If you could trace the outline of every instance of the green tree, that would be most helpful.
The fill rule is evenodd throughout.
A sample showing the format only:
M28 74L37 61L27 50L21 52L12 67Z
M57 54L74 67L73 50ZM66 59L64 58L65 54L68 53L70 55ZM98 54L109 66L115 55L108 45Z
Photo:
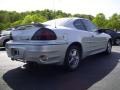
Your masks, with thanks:
M61 11L61 10L54 11L52 10L47 9L43 10L39 11L41 10L31 11L30 11L19 13L15 11L6 11L0 10L0 30L7 29L7 28L17 26L23 24L28 24L32 22L45 22L45 21L57 18L69 17L73 16L71 17L74 17L86 18L92 21L94 22L92 23L95 23L98 27L103 28L119 29L120 29L120 14L114 14L108 19L106 19L105 15L102 13L97 14L96 17L92 16L93 15L79 14L71 15L70 13L66 13Z
M74 14L73 16L75 17L84 18L88 19L92 21L94 17L95 16L90 15L80 14Z
M112 17L110 17L108 22L106 26L108 28L120 30L120 15L116 14L113 14Z
M100 28L105 28L106 24L107 24L107 20L104 14L102 13L98 13L100 14L97 14L95 18L92 20L94 24L95 24Z
M33 15L29 15L25 16L24 21L23 19L22 24L28 24L32 22L43 22L48 20L43 16L35 14Z
M0 30L3 30L4 28L4 24L2 23L0 23Z
M12 23L11 22L11 27L14 27L22 24L22 20L17 20L19 21L16 21Z
M35 14L36 15L32 15L31 17L33 22L42 22L40 23L47 21L47 20L44 16Z

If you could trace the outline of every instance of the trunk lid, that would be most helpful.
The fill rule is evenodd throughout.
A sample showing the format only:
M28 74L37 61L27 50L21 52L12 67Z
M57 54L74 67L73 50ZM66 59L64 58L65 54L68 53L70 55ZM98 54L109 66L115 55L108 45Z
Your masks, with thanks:
M16 27L16 29L12 31L12 36L13 40L17 41L22 40L31 40L31 39L35 32L41 28L40 26L30 25L24 25Z

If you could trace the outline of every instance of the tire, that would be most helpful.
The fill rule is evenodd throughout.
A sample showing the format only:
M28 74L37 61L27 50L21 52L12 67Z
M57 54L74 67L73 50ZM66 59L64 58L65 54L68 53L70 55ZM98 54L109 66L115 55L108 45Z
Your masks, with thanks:
M117 45L120 45L120 38L117 38L115 41L116 46Z
M65 69L69 71L72 71L78 68L79 66L79 64L81 60L81 52L79 47L74 45L72 46L70 46L67 51L65 56L64 65Z
M109 41L108 40L107 47L105 53L106 54L108 55L111 54L112 48L112 43Z

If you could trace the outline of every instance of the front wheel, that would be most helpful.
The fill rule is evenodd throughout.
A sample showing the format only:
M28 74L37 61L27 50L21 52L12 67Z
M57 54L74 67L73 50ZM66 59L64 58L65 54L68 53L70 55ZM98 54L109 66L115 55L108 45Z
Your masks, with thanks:
M66 53L64 64L65 68L70 71L72 71L78 68L81 58L80 48L76 46L70 46Z
M107 47L105 53L107 54L111 54L112 48L112 43L109 41L108 40Z
M117 38L115 41L116 46L117 45L120 45L120 38Z

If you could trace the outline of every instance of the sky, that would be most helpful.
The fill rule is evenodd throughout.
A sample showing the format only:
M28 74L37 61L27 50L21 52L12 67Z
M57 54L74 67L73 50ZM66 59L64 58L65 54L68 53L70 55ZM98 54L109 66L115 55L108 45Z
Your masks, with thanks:
M99 13L103 13L108 17L112 16L112 14L116 13L120 14L120 0L0 0L0 10L14 11L21 12L27 11L42 10L46 9L55 10L62 10L64 12L74 14L78 13L81 14L89 14L94 16Z

